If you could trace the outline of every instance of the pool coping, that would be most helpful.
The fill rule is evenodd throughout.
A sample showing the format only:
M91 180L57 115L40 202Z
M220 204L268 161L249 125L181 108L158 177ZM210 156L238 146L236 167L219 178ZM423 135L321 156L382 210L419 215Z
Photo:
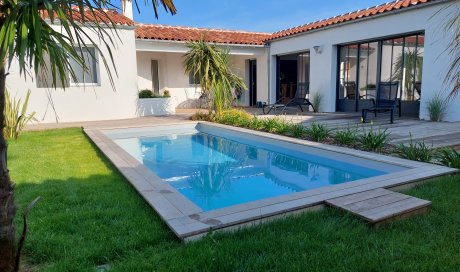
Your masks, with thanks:
M142 127L159 127L183 125L210 126L237 133L241 133L287 143L311 147L375 161L406 167L410 169L374 177L363 179L349 183L344 183L256 201L205 212L129 154L102 132L115 129L134 128L130 127L96 129L90 128L83 131L107 157L138 192L158 214L179 239L186 241L198 239L211 231L237 228L263 220L312 208L322 206L326 200L379 188L387 189L406 185L440 176L457 172L459 170L437 165L418 162L343 147L335 146L242 128L206 122L174 122L176 123L144 126Z

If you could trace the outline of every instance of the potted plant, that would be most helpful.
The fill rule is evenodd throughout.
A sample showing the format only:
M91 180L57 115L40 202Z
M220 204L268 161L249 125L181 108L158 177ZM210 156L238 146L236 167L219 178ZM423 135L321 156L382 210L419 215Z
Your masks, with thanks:
M175 114L175 105L172 100L169 90L165 89L162 95L155 94L152 90L148 89L144 89L139 91L138 96L138 101L137 106L138 116L162 116Z

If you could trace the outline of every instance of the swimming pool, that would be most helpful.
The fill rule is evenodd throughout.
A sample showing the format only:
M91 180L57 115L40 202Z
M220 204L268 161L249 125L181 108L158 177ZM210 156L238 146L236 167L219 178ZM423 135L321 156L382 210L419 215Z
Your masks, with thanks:
M386 165L379 165L363 167L359 162L351 163L346 161L333 158L286 148L275 145L231 135L208 131L204 132L195 126L188 129L172 127L165 134L161 130L146 136L137 136L121 135L122 138L112 136L117 144L191 201L205 211L208 211L263 199L349 182L403 170L404 168Z
M211 230L226 230L265 221L277 217L321 207L326 200L380 188L394 188L414 184L418 181L454 172L450 168L334 146L239 128L204 122L185 122L177 124L130 128L98 129L85 129L85 132L180 239L188 241L201 237Z

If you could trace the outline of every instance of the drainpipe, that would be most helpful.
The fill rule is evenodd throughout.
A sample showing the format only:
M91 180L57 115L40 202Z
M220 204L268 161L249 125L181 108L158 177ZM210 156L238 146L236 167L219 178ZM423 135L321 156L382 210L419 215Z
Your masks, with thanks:
M121 0L122 12L123 15L128 18L132 20L133 20L133 9L132 0Z

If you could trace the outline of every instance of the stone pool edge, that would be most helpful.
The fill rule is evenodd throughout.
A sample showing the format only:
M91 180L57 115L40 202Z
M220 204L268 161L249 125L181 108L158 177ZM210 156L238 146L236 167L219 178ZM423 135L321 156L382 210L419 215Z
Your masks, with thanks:
M185 122L181 123L152 125L147 127L186 125L209 126L222 129L280 141L287 144L299 144L361 158L403 166L411 169L398 172L360 180L296 193L247 203L211 211L205 212L148 169L101 132L112 129L83 129L86 134L165 222L178 238L185 241L197 240L211 231L238 229L245 226L252 225L282 216L295 214L303 211L321 208L326 200L379 188L387 189L410 185L428 179L457 172L458 170L442 166L411 161L342 147L334 146L241 128L206 122Z

